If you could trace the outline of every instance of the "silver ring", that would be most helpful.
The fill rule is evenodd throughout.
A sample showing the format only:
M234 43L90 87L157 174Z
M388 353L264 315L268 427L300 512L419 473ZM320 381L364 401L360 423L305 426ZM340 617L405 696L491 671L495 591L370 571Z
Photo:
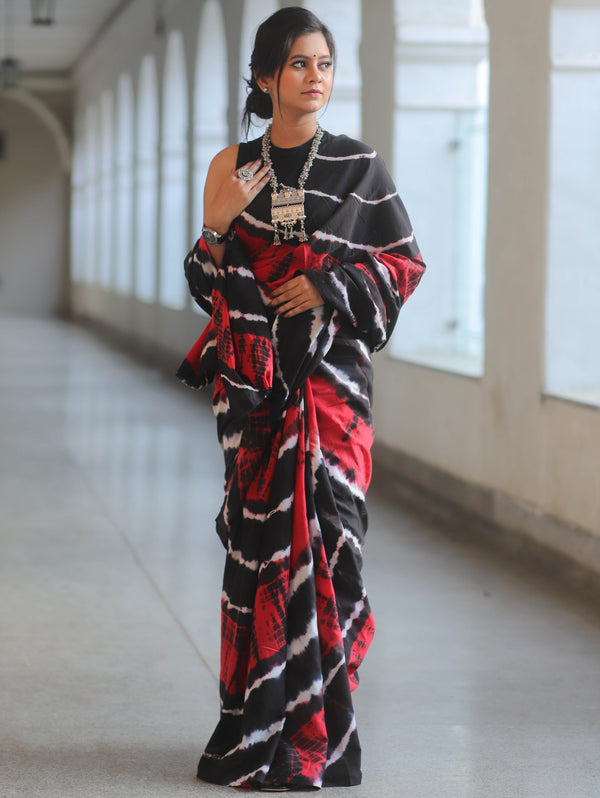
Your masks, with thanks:
M252 170L246 167L241 167L237 172L238 178L245 182L250 181L254 176Z

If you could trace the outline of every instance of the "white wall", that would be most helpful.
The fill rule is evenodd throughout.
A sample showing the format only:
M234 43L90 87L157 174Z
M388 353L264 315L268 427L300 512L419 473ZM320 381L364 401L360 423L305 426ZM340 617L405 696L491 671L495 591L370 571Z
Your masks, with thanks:
M550 116L549 0L486 0L486 15L489 28L490 89L485 310L486 333L482 376L471 377L395 359L386 350L376 358L376 432L378 440L470 484L489 489L500 500L580 526L600 536L600 471L596 462L600 448L600 412L595 408L545 395L545 337ZM174 369L204 324L188 303L181 312L81 283L72 289L76 312L98 319L149 349L159 348L172 354ZM115 90L121 71L137 76L143 55L153 53L162 86L165 39L153 36L152 13L142 0L134 0L84 59L76 72L78 113L99 100L104 89ZM393 51L388 31L394 24L394 0L380 0L375 11L363 0L363 38L361 45L363 108L362 128L365 139L383 152L393 172L395 112L391 101L390 64L375 57L382 42L388 57ZM174 4L167 9L167 30L181 29L184 39L191 121L195 118L194 76L199 22L204 4ZM222 0L229 58L229 138L236 139L238 76L242 2ZM189 130L189 220L193 219L193 138ZM443 262L423 252L431 275L444 268ZM435 195L435 176L423 173L423 189ZM576 545L566 534L556 545L566 551ZM173 268L180 268L185 252L172 252ZM187 234L190 247L198 232L190 221Z
M4 94L0 101L0 130L4 133L5 143L4 159L0 163L0 312L51 314L64 311L67 293L66 284L68 251L66 226L68 195L67 178L62 168L56 142L41 120L27 107Z

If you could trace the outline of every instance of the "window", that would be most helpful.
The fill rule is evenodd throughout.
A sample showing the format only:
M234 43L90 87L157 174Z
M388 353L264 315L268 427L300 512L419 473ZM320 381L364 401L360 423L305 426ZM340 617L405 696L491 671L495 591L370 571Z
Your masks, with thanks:
M161 156L162 169L161 184L159 300L164 306L179 309L185 307L187 300L187 291L182 264L183 258L188 250L187 231L187 137L188 115L187 86L183 40L180 31L172 31L169 36L166 51L163 93Z
M114 190L115 220L115 263L114 286L119 294L126 295L131 293L133 280L133 176L134 138L134 108L133 87L131 77L123 73L119 78L117 92L116 147Z
M225 34L222 16L218 2L214 0L208 0L202 15L199 29L194 88L194 138L193 167L194 183L192 236L195 240L199 237L203 221L203 199L204 185L209 164L215 154L226 146L228 138L227 119L228 88L227 81L227 56ZM193 242L188 242L190 247Z
M99 222L98 250L100 283L103 288L107 289L112 286L113 252L113 223L114 131L113 97L111 92L105 90L101 97L100 143Z
M71 279L75 284L84 281L85 271L85 240L86 208L85 204L86 198L86 167L85 132L84 117L77 113L74 124L74 136L73 163L71 177L71 212L70 239Z
M551 109L550 188L548 231L548 266L546 308L546 386L547 392L600 405L600 359L597 354L600 336L600 195L598 188L600 178L600 3L564 2L553 7L551 18Z
M86 180L85 191L85 198L86 218L85 261L82 271L82 277L87 284L92 284L96 281L98 255L96 243L97 239L98 150L97 115L96 105L89 105L86 110L85 123Z
M488 34L481 0L455 0L451 5L437 0L404 0L397 4L396 108L394 126L394 175L399 192L407 205L428 270L418 291L403 311L398 329L392 343L392 353L398 357L470 375L480 375L483 370L484 328L483 302L487 177Z
M135 294L138 299L150 303L156 299L156 257L158 214L158 93L155 63L152 56L146 55L142 61L140 71L137 114L136 140L137 144L136 163L136 225Z

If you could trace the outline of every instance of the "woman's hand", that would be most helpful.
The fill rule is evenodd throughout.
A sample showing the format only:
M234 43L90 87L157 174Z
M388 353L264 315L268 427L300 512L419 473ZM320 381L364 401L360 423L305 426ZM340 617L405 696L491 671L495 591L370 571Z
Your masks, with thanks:
M304 274L292 278L274 290L269 304L274 308L276 313L289 317L294 316L307 310L320 306L324 304L321 296L313 284Z
M249 169L253 173L253 177L246 181L239 177L237 168L231 168L231 153L226 150L218 155L211 165L205 186L204 224L221 234L225 234L229 229L234 219L246 208L269 181L269 168L265 165L261 166L261 159L245 164L243 168Z

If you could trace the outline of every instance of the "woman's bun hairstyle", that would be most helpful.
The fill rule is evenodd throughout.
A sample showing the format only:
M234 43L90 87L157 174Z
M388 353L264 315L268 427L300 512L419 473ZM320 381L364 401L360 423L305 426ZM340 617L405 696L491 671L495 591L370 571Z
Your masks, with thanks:
M246 80L247 86L247 95L242 122L247 136L253 115L261 119L271 119L273 115L273 101L270 95L262 91L256 78L273 76L287 61L294 41L300 36L317 32L322 33L326 41L332 61L335 65L335 42L329 29L309 10L296 6L291 6L279 10L266 19L259 27L256 34L250 64L250 78Z
M272 118L273 112L273 105L270 95L261 89L253 73L251 78L246 81L248 87L244 113L244 123L248 128L251 114L262 119L268 119ZM245 122L248 118L248 124Z

